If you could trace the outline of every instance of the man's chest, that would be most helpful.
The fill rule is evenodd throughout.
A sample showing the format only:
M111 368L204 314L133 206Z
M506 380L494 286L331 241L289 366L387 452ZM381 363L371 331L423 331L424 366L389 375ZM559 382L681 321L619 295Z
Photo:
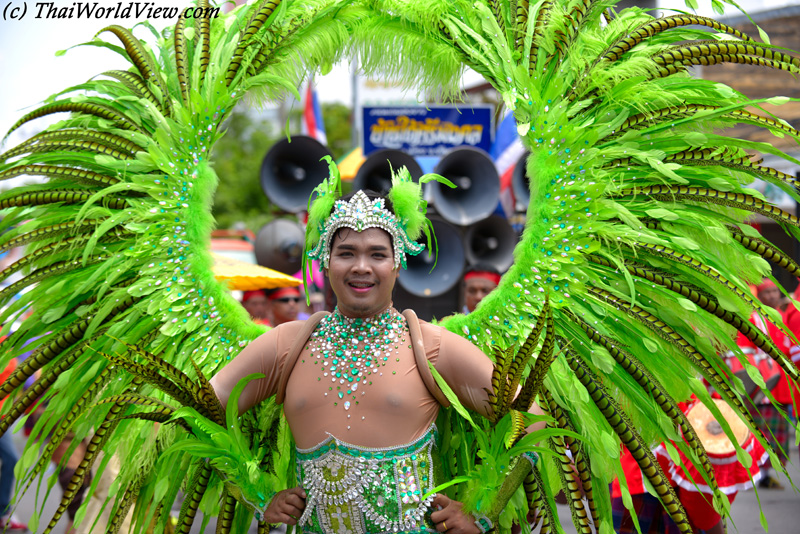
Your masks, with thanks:
M310 350L307 346L298 359L287 382L285 408L289 412L313 410L330 412L334 414L341 412L353 414L363 409L379 409L384 413L401 412L418 407L421 402L431 397L420 375L411 349L407 345L389 354L366 362L345 354L328 356Z

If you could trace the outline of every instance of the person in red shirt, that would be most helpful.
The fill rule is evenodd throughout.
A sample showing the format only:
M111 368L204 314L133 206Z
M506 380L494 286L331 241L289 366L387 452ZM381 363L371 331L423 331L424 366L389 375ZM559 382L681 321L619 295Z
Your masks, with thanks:
M788 421L780 414L786 412L792 401L787 378L783 370L767 355L757 348L740 333L736 343L746 351L752 349L755 362L760 365L765 381L772 372L777 383L770 390L775 400L775 404L767 396L761 395L755 399L757 410L753 415L761 431L774 448L782 465L787 463L790 434ZM751 317L751 322L768 334L776 346L786 354L790 355L790 340L779 327L771 323L754 313ZM781 291L771 280L765 279L756 288L756 295L763 304L777 309L781 300ZM778 480L776 471L768 459L762 468L762 476L758 487L769 489L784 489Z
M12 432L6 432L0 438L0 532L24 532L28 530L27 526L11 516L9 508L14 486L14 469L18 459L12 438ZM17 367L17 358L12 358L0 374L0 383L4 383ZM0 407L1 409L5 399L0 399ZM0 339L0 344L7 337L3 335Z
M783 315L783 320L786 327L793 335L795 339L790 336L786 336L789 359L800 369L800 335L800 312L793 304L789 304L786 309ZM789 405L793 405L795 417L797 417L800 410L800 388L795 384L791 387L788 379L784 376L778 385L776 399ZM798 286L793 296L795 300L800 299L800 286ZM777 395L781 395L779 399Z
M660 444L652 451L686 511L692 530L698 534L723 534L725 530L724 522L711 503L713 498L711 490L703 481L702 474L683 453L679 452L683 466L676 464L670 456L664 444ZM679 529L657 497L648 493L644 483L644 477L636 461L626 448L622 447L620 460L627 488L631 495L633 508L642 534L678 534ZM763 448L748 432L749 438L741 445L754 461L748 468L738 462L732 452L710 460L720 490L732 504L738 492L752 487L752 482L766 456ZM631 512L623 505L621 482L616 478L612 483L612 514L614 531L618 534L638 534ZM678 404L694 425L693 419L701 421L714 421L700 415L693 417L696 408L709 413L693 396L687 403L682 402Z

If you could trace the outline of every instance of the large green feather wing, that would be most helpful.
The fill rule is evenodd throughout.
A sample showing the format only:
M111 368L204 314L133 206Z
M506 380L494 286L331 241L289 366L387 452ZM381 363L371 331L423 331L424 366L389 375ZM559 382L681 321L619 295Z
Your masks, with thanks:
M471 315L449 317L443 324L497 357L498 385L511 378L507 361L545 313L546 301L553 308L556 356L544 338L533 343L538 359L553 360L543 381L533 362L524 395L543 406L562 428L579 432L581 440L550 441L556 451L571 450L581 479L575 483L559 461L542 463L545 480L561 480L566 495L574 495L578 483L589 497L589 514L577 498L570 499L577 528L586 532L592 519L598 529L609 509L608 484L617 471L612 466L621 442L630 449L682 532L692 530L672 490L649 450L660 441L677 438L689 456L711 473L707 457L676 402L704 389L702 378L722 394L760 438L746 406L740 381L727 375L720 353L734 348L733 333L739 330L774 358L793 380L799 373L778 348L748 321L753 310L780 324L779 313L756 302L746 286L770 274L767 258L795 270L794 262L768 244L749 243L758 236L744 221L755 213L771 218L798 238L798 218L772 206L746 185L759 177L797 198L795 178L759 163L759 155L772 155L797 165L795 158L769 145L720 135L715 131L743 123L757 125L776 136L798 138L800 131L758 109L759 104L727 86L691 76L691 66L735 62L798 73L799 58L707 18L679 13L659 20L636 8L615 12L612 1L419 1L408 3L388 0L374 5L393 16L394 27L412 29L392 42L413 43L417 35L426 36L415 57L455 57L487 78L515 116L520 137L530 154L526 167L531 195L523 237L515 252L515 262L498 287ZM383 46L363 35L362 53L368 57ZM398 58L387 72L412 73L414 68ZM531 480L528 486L531 506L545 488Z
M34 351L2 386L2 397L13 396L27 378L40 371L40 378L15 403L6 403L3 431L41 399L50 400L28 447L33 452L48 433L52 440L42 459L27 453L20 468L23 486L31 485L46 466L52 449L61 439L89 440L88 454L73 478L77 489L101 450L119 457L122 468L112 490L120 499L111 522L115 529L130 506L138 501L135 518L140 530L149 526L152 516L163 531L171 506L153 507L148 504L175 495L187 483L189 499L181 516L180 530L189 527L199 505L207 513L219 506L201 498L207 487L219 492L220 476L208 472L204 461L192 461L189 446L169 418L183 414L183 426L213 439L218 449L228 441L243 450L231 454L244 462L229 469L249 479L257 467L270 475L272 486L239 499L261 504L269 492L282 489L293 480L289 446L278 408L263 406L244 417L230 436L217 430L199 431L201 418L226 429L225 416L205 381L264 329L254 324L212 275L209 248L213 220L210 209L218 182L209 157L228 114L248 92L262 98L274 98L296 89L307 70L330 64L348 49L349 21L356 20L362 10L334 0L260 1L225 13L201 0L193 13L148 42L119 26L107 26L93 40L119 54L120 69L103 72L22 117L8 132L40 117L58 113L63 120L0 155L0 180L23 175L44 177L44 182L3 192L2 251L26 245L25 256L2 272L2 278L20 278L0 293L6 334L14 321L30 314L4 343L5 358ZM159 469L156 462L163 450L180 470ZM68 492L44 533L54 526L75 492ZM220 527L231 528L227 500ZM150 421L163 423L156 435Z

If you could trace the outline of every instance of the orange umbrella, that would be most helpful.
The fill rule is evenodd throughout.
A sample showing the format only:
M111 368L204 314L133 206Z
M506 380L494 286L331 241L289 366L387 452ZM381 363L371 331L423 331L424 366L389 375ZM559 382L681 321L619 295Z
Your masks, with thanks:
M365 160L362 149L359 147L346 154L337 164L342 181L351 181L356 175L360 167Z
M230 290L240 290L244 291L262 289L271 289L281 287L290 287L302 285L302 281L292 276L259 265L247 263L212 252L211 254L214 261L213 270L216 279L226 285Z

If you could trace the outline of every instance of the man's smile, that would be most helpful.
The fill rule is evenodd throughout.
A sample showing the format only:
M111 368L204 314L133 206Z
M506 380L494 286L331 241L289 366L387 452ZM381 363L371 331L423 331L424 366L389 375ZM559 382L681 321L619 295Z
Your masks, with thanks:
M375 286L375 282L364 280L348 280L347 285L352 289L357 292L366 292L370 289Z

